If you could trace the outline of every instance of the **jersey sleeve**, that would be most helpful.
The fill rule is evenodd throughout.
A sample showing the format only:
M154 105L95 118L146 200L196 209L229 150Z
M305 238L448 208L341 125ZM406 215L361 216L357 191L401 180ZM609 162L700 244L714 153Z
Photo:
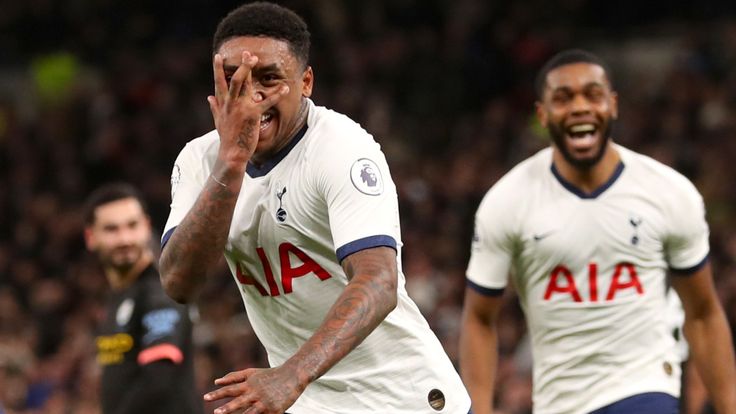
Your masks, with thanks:
M697 270L705 263L709 250L709 230L705 216L705 207L702 197L691 183L687 182L675 188L679 198L670 204L672 216L670 220L671 226L670 231L665 240L665 251L669 267L673 272L688 274Z
M497 295L502 293L508 282L509 273L511 269L513 253L513 237L511 229L511 222L512 214L506 214L503 206L507 200L499 195L500 191L496 188L492 188L481 203L476 213L473 238L471 244L471 254L466 274L468 286L485 295Z
M347 256L358 251L374 247L387 246L396 249L400 241L400 231L397 193L385 157L377 143L365 132L355 127L353 134L329 141L330 151L321 151L316 158L316 186L323 195L327 206L331 232L338 260L342 261Z
M186 305L178 304L168 297L158 284L158 280L154 279L152 283L147 283L144 294L146 298L141 313L141 324L140 351L137 358L139 364L144 365L161 360L169 360L177 364L182 362L184 358L183 351L186 347L187 342L191 340L191 323Z
M172 170L171 179L171 195L172 201L170 207L170 212L167 221L165 225L161 242L163 248L175 229L184 218L196 201L206 182L208 172L202 166L202 159L196 155L192 144L188 144L182 149L175 162Z

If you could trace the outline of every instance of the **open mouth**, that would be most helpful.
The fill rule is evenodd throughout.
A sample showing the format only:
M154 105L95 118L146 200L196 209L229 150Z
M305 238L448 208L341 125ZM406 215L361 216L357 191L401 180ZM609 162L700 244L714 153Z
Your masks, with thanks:
M262 114L260 120L260 130L262 131L268 128L271 124L274 117L274 114L270 112L269 112Z
M589 123L581 123L568 126L565 131L568 138L568 145L570 145L572 149L580 151L586 151L593 147L597 144L599 135L599 129L596 124L588 122Z
M572 125L567 128L567 133L570 138L577 139L585 138L589 136L595 135L597 130L597 126L591 123L580 124Z

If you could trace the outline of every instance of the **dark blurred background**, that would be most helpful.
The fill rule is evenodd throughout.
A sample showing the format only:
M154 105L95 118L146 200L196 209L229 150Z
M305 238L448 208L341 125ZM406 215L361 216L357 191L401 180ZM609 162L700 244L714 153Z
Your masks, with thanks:
M311 62L316 74L315 102L351 116L372 133L386 153L399 192L408 290L456 362L458 329L474 211L486 190L510 167L549 142L534 119L532 79L544 60L565 47L585 47L609 61L620 96L621 116L615 130L616 141L671 165L694 181L706 199L712 234L712 258L719 293L733 327L736 320L736 189L736 18L736 2L709 0L695 2L554 0L550 1L420 0L297 0L279 2L302 14L314 34ZM210 41L218 20L241 2L227 1L0 0L0 402L7 413L98 413L98 371L94 359L93 331L102 314L107 284L99 267L83 246L80 204L94 187L111 180L128 180L141 188L148 200L155 228L160 232L168 213L170 170L183 144L214 127L205 97L212 92ZM231 370L266 365L262 349L250 330L239 295L225 267L216 268L199 303L200 318L196 329L198 385L204 393L214 378ZM529 352L520 308L511 300L501 321L500 346L502 357L496 402L500 413L521 414L530 412ZM689 414L701 413L702 389L692 386Z

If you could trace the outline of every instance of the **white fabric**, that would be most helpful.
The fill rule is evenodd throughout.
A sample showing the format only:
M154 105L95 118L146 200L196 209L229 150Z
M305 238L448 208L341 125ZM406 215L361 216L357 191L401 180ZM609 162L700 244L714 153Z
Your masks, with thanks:
M678 396L680 387L679 356L676 351L665 293L667 268L688 269L701 264L708 254L708 233L702 198L690 182L672 169L652 159L615 145L624 166L620 175L597 197L587 198L575 193L552 172L552 150L548 147L518 165L489 190L476 213L476 231L466 277L481 290L505 288L510 276L518 292L531 334L534 359L534 413L585 413L634 394L659 391Z
M397 195L385 158L372 136L347 117L310 102L306 134L273 169L263 176L254 178L246 175L234 213L225 253L227 261L237 281L237 269L256 280L269 295L264 296L252 285L238 283L250 322L267 351L270 364L275 367L288 359L320 326L328 310L343 291L348 281L336 257L336 252L345 255L366 248L394 243L400 259L401 244ZM322 377L310 385L288 412L292 414L330 413L468 413L470 401L458 375L439 342L407 294L399 260L398 305L380 325L356 348ZM196 200L215 161L219 143L216 130L188 143L179 156L174 171L177 182L165 234L178 225ZM299 250L326 272L320 276L316 270L292 279L292 290L289 294L281 277L284 266L296 270L303 264L294 249ZM428 395L432 389L441 389L447 401L443 410L437 411L429 407ZM258 252L260 247L273 276L270 283Z

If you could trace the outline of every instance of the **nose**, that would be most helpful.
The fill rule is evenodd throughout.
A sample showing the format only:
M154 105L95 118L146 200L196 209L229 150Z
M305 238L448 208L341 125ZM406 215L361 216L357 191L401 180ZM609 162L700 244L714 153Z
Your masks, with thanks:
M574 113L585 113L590 112L590 104L587 98L583 94L579 93L574 95L571 104L571 111Z
M122 228L118 233L117 238L119 244L122 245L129 245L134 242L135 238L135 233L133 229L126 228Z

